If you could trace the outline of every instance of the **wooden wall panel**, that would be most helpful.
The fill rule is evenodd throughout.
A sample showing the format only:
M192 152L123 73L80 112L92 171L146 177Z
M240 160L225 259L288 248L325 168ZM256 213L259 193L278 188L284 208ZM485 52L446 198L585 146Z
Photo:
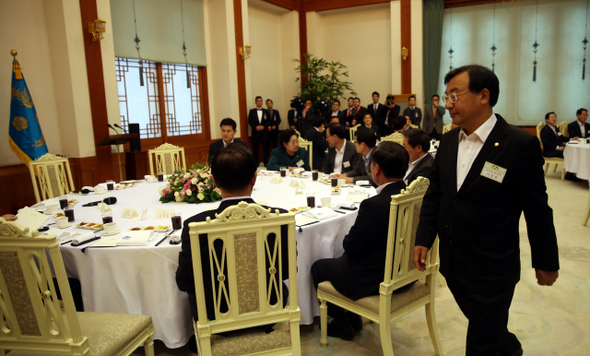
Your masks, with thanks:
M307 1L301 0L301 2L305 2L306 11L323 11L337 9L352 7L368 5L389 2L392 0L305 0Z

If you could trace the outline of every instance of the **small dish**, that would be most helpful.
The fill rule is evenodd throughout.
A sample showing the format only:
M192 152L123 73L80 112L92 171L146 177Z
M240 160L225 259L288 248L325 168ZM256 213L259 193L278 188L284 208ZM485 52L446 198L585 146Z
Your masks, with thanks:
M109 236L118 234L122 231L119 229L117 229L113 231L108 233L104 231L102 232L102 236Z
M64 229L68 228L72 226L72 224L73 223L69 222L65 225L66 226L60 227L56 225L56 227L60 229Z
M166 232L170 231L170 227L168 226L157 226L154 230L154 231L159 233Z

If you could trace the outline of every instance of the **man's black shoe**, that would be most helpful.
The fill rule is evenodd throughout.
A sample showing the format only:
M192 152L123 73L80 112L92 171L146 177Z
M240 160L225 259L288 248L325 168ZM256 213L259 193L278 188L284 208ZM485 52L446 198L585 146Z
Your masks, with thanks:
M522 356L523 354L523 350L521 346L520 348L512 352L510 356Z
M198 354L198 352L196 342L196 338L194 334L193 334L189 340L188 342L189 350L193 353Z
M361 331L363 329L363 325L362 320L360 316L356 314L351 312L346 312L346 317L355 332Z
M340 318L338 319L333 319L331 323L328 326L328 331L327 329L328 336L341 338L342 340L349 341L353 340L354 336L354 331L351 325L346 318Z

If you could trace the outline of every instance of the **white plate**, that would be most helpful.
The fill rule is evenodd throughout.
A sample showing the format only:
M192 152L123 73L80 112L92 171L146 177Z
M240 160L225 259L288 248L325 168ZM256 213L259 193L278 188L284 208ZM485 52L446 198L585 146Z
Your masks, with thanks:
M60 227L56 225L56 227L60 229L64 229L68 228L72 226L72 223L68 222L66 226L62 227Z
M168 232L172 229L169 227L166 229L157 229L157 228L152 231L154 231L158 233L163 233Z
M109 236L118 234L122 231L119 229L116 230L109 233L107 233L107 232L103 230L104 231L100 234L103 236Z

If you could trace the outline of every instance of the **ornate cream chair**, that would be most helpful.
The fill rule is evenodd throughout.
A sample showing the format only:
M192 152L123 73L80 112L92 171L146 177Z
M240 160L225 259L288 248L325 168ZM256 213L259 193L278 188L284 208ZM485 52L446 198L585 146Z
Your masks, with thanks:
M350 140L351 142L355 142L355 139L356 133L358 129L361 125L362 124L357 124L349 129Z
M564 160L563 158L555 157L543 157L545 161L545 174L547 174L549 167L550 164L554 163L555 167L553 172L556 172L557 168L557 167L560 163L562 165L561 180L563 181L565 177ZM536 126L536 131L541 147L542 150L544 150L543 143L541 137L541 131L546 124L543 121Z
M281 227L286 225L288 230L289 276L297 276L295 232L295 221L293 213L280 214L276 211L272 213L258 205L241 202L239 204L229 207L212 219L202 222L189 224L192 249L198 316L198 321L194 325L199 355L243 355L247 354L266 355L300 355L300 332L299 327L300 313L297 301L297 278L291 278L289 282L289 305L283 309L282 275L286 272L281 269ZM203 276L199 238L202 233L208 241L211 273ZM205 283L212 284L215 320L208 320L206 306L204 287ZM223 332L270 324L277 323L274 327L274 331L267 334L264 330L253 329L240 331L229 337L215 335ZM276 303L271 304L271 295L278 296ZM223 310L222 305L227 305L227 310Z
M298 140L299 142L299 146L304 148L308 151L309 157L309 163L310 167L313 167L313 142L305 139L300 136L299 136Z
M570 122L568 121L563 121L563 122L557 125L560 131L564 136L568 138L570 137L569 134L568 126Z
M98 313L76 312L61 253L55 236L39 235L37 230L30 232L15 222L8 222L0 217L0 354L4 355L5 350L11 350L10 355L30 355L34 352L41 355L40 351L63 354L82 355L130 355L138 346L144 345L146 355L154 355L152 336L154 332L151 317L142 315L131 315L111 313ZM60 306L52 276L53 271L63 300L63 311Z
M176 171L186 171L186 161L184 148L169 143L165 143L155 148L148 150L150 173L153 176L158 174L158 172L162 172L167 175L172 174ZM155 159L155 167L154 164L154 157Z
M403 144L403 140L404 136L403 134L398 132L395 132L387 136L381 138L381 141L390 141L395 142L401 145Z
M588 201L586 210L585 215L583 219L582 224L584 226L586 226L587 223L590 218L590 187L589 190ZM589 184L590 186L590 181Z
M443 126L443 132L442 132L443 134L451 130L452 124L453 123L450 123Z
M69 163L69 160L65 157L60 157L47 153L36 160L29 162L29 169L37 202L48 199L67 194L71 191L75 190Z
M354 301L340 294L329 281L319 283L317 296L320 301L321 325L321 346L327 346L327 302L332 303L357 314L363 316L380 325L380 337L384 355L393 355L393 350L391 338L391 322L396 319L420 307L425 306L428 327L436 355L442 354L435 317L435 281L438 270L438 265L436 257L438 253L438 237L432 247L427 260L425 273L418 271L413 262L413 251L417 226L423 197L429 185L428 179L421 176L406 189L402 190L400 194L392 196L384 280L380 285L380 294L376 296L370 296ZM415 281L417 281L405 292L393 294L393 291ZM425 283L418 280L425 277Z

